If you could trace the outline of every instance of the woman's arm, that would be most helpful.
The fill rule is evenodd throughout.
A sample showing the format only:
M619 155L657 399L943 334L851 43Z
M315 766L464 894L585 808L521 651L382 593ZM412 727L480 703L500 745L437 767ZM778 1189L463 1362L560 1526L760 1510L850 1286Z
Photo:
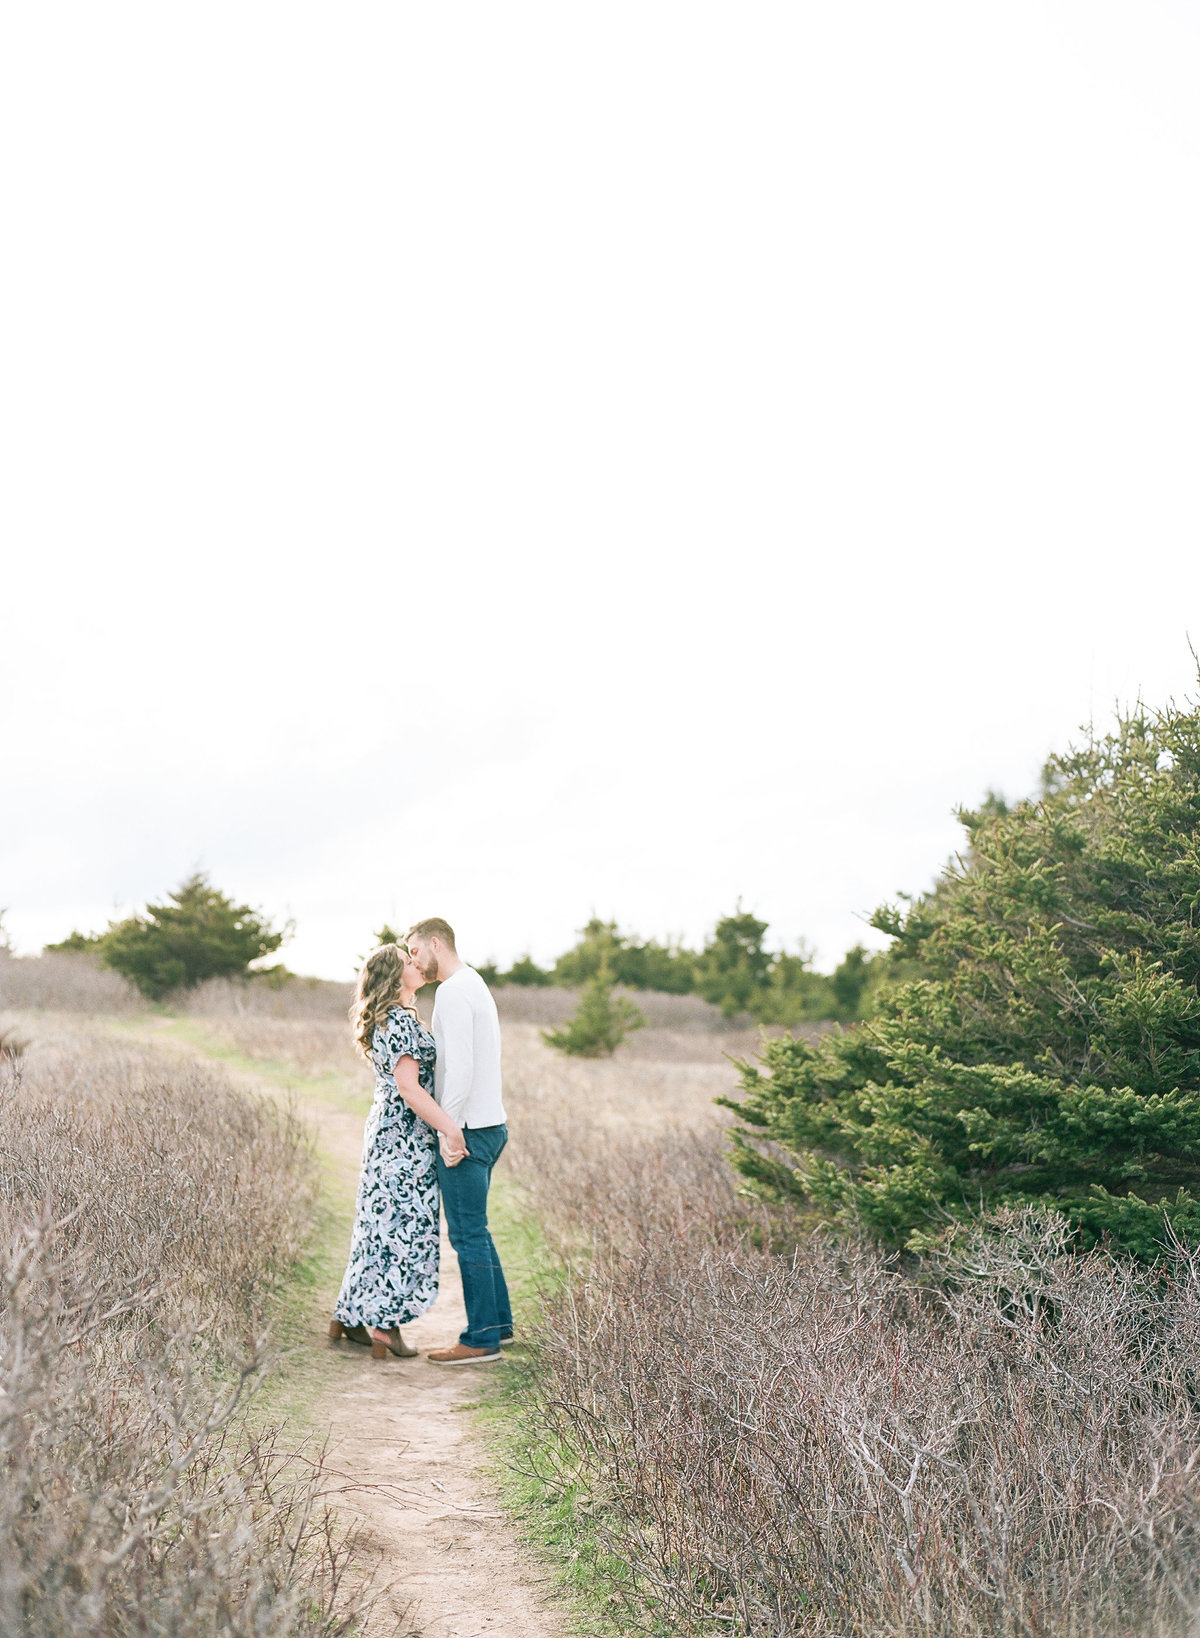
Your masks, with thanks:
M444 1140L443 1157L448 1164L454 1164L468 1153L461 1126L447 1114L430 1094L420 1087L417 1060L408 1054L397 1058L394 1069L394 1076L399 1093L416 1115L441 1134Z

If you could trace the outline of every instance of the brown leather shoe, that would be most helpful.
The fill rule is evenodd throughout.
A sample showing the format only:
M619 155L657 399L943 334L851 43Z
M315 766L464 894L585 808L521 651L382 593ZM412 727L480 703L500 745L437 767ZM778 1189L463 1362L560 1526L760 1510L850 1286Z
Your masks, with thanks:
M499 1347L488 1349L474 1348L461 1343L456 1343L451 1347L430 1352L426 1357L437 1365L461 1365L480 1364L494 1362L501 1357Z

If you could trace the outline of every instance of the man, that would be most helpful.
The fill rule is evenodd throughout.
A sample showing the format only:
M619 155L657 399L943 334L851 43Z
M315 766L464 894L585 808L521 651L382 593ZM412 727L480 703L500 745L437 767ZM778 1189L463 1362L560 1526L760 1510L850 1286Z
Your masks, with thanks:
M429 1353L429 1359L440 1366L488 1363L500 1358L500 1344L513 1336L512 1315L505 1278L487 1223L487 1202L492 1170L507 1141L506 1116L502 1099L500 1032L496 1005L482 977L458 957L453 929L439 917L416 923L406 938L413 959L428 981L439 981L431 1025L436 1042L435 1099L462 1127L467 1151L453 1150L440 1138L437 1170L450 1241L458 1256L468 1323L455 1345Z

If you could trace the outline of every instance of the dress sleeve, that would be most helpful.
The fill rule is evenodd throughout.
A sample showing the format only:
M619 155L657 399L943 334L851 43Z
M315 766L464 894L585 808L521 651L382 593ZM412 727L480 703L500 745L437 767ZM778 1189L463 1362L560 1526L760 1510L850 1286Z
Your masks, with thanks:
M419 1058L419 1037L416 1023L407 1011L397 1009L389 1013L386 1040L387 1067L390 1072L394 1071L396 1060L405 1055Z

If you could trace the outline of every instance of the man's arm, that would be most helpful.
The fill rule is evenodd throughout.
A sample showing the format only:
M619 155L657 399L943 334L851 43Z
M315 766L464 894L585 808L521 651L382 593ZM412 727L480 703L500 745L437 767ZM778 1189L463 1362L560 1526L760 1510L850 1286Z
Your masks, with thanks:
M474 1079L474 1025L473 1010L467 997L447 987L440 992L437 999L439 1023L443 1037L443 1082L440 1101L442 1108L458 1125L462 1126Z

